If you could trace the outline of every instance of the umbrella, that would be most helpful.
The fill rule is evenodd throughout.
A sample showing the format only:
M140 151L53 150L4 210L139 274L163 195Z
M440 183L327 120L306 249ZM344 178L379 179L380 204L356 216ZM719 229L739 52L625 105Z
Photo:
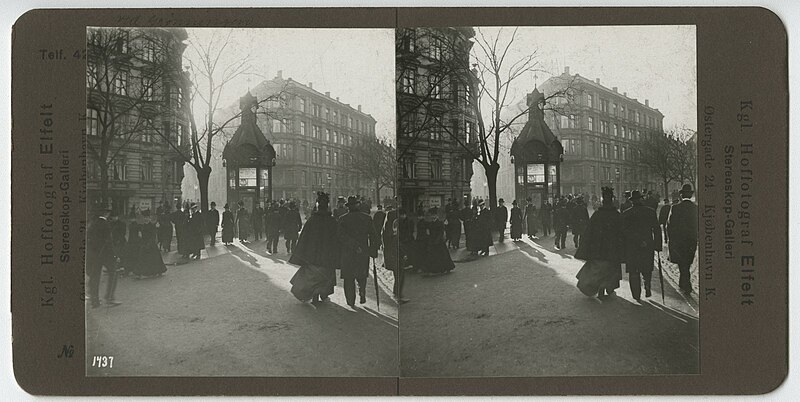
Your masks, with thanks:
M379 312L380 308L379 297L378 280L377 275L377 270L375 262L375 260L373 257L372 261L373 275L376 298L377 309Z
M661 290L662 298L662 304L665 304L664 286L663 271L660 253L661 252L657 251L658 264L659 272L659 277Z

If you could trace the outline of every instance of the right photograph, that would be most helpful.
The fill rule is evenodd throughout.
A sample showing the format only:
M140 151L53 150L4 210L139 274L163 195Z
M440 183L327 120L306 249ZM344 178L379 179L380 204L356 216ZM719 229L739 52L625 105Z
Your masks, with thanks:
M700 374L697 238L697 79L696 30L694 25L502 27L429 27L396 30L396 96L399 264L395 269L394 293L399 303L400 374L404 377L499 377Z

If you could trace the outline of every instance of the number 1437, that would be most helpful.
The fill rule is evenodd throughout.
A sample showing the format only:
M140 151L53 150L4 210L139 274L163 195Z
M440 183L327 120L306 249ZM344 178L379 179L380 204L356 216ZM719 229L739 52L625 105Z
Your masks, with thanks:
M94 356L92 362L92 367L109 368L113 368L113 363L114 357L112 356Z

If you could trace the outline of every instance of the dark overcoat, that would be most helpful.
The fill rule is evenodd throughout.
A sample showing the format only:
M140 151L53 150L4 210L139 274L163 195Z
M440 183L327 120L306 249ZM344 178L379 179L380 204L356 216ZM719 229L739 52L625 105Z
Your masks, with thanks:
M302 226L302 220L300 216L299 211L295 209L287 209L283 218L284 221L282 225L285 240L294 240L298 239L298 233Z
M685 199L672 207L667 224L667 228L669 239L669 247L670 261L680 265L686 265L691 264L694 258L697 247L697 205L690 200Z
M626 271L630 273L637 272L651 272L654 264L654 251L662 251L662 234L655 211L647 206L635 204L621 214L624 246L623 260L626 264Z
M442 221L436 219L431 221L424 220L420 221L417 228L418 232L418 241L423 249L425 257L422 266L419 268L429 273L437 273L448 272L454 268L454 264L449 254L445 241L444 225Z
M220 222L220 217L218 209L210 209L207 213L206 218L206 222L207 232L213 236L217 233Z
M479 211L475 226L475 246L478 251L493 245L493 240L491 236L491 231L494 220L490 209L485 208Z
M536 206L532 204L528 204L525 208L524 215L525 215L526 231L530 236L537 232L537 229L540 221L537 210Z
M662 206L659 211L658 216L659 223L662 225L666 225L668 220L671 209L671 205L667 204L663 206Z
M496 224L493 226L499 230L504 230L506 226L506 223L509 219L509 213L507 207L503 205L504 206L498 206L495 210L494 218Z
M204 234L207 228L207 223L204 218L205 215L197 211L188 220L186 234L188 244L187 245L188 250L193 253L205 248Z
M222 220L221 224L222 228L221 238L223 243L231 243L235 235L235 224L234 217L232 212L228 210L223 212L222 216Z
M446 215L447 225L446 224L447 239L452 243L459 243L461 235L461 225L460 212L457 206L453 205L449 205L446 211Z
M514 206L511 210L510 215L510 238L515 239L521 237L524 230L524 223L522 210L518 206Z
M623 241L622 222L620 213L612 206L601 206L590 218L587 226L575 255L575 258L586 261L591 260L603 260L618 263L623 260Z
M307 265L314 265L324 267L331 270L335 270L338 266L340 251L340 244L337 238L337 221L328 210L313 212L303 227L293 253L289 258L289 262L293 264L302 266Z
M589 221L589 216L586 204L582 203L576 203L573 207L571 211L571 228L574 234L578 234L579 235L583 234Z
M341 249L340 260L341 275L342 279L365 278L368 274L370 257L377 257L377 252L379 245L379 238L374 229L370 216L364 212L351 210L339 218L337 233L336 237L339 241Z

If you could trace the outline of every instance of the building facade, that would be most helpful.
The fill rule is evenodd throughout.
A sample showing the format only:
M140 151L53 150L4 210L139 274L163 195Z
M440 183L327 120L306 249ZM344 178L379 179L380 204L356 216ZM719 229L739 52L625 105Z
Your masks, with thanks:
M355 144L360 140L376 138L375 128L376 120L358 105L354 108L327 92L323 93L314 89L313 83L303 84L290 78L284 78L281 70L275 78L265 81L250 89L250 93L258 100L257 125L275 149L276 163L272 170L273 199L295 199L313 204L318 190L328 192L333 199L339 196L359 195L376 200L392 193L388 189L376 196L374 182L350 169ZM226 198L226 177L220 154L212 160L212 171L209 183L209 200L223 203ZM191 199L200 197L192 177L184 188L184 195ZM223 149L237 127L231 126L229 135L218 136L218 149ZM221 116L232 116L239 111L238 103L219 112Z
M405 208L414 213L418 208L443 207L448 199L462 200L471 196L470 180L473 173L472 165L473 159L468 149L475 146L477 122L474 110L474 73L470 70L469 58L474 32L473 28L419 28L415 29L397 29L396 34L396 60L397 138L399 195Z
M87 57L87 110L86 114L87 168L87 195L91 204L104 204L119 214L155 209L163 203L174 204L181 201L181 183L183 179L183 158L178 150L188 150L189 108L184 99L191 89L188 74L182 70L182 57L188 33L183 29L154 28L150 29L93 28L88 30Z

